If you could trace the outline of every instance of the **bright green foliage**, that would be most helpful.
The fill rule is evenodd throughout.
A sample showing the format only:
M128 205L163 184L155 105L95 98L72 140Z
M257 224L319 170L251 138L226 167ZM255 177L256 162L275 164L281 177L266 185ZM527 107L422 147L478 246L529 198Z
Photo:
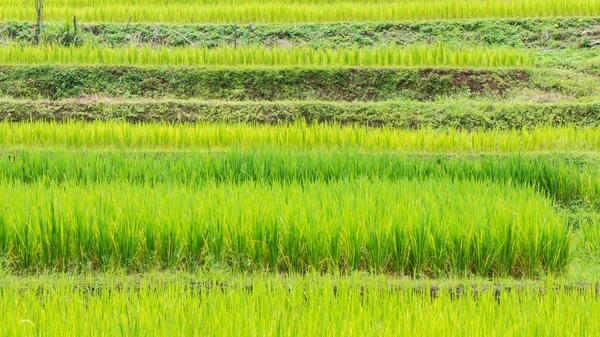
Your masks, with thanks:
M580 170L578 163L524 155L454 159L441 155L423 157L393 153L417 151L422 153L483 151L494 152L540 151L547 149L598 151L598 130L589 128L536 129L529 131L479 132L404 131L318 124L269 126L192 124L188 125L103 123L31 124L4 124L0 124L0 147L11 150L0 157L3 214L0 229L0 249L10 270L146 269L155 267L164 268L226 267L236 270L365 270L412 274L440 275L461 273L485 275L534 275L544 270L560 272L567 262L569 238L563 222L556 217L551 200L597 205L600 184L593 168ZM57 150L32 151L36 146ZM544 199L534 188L551 198Z
M1 288L0 296L0 335L7 337L38 335L65 336L233 336L400 336L404 337L421 336L525 337L542 336L566 337L577 336L596 336L600 334L600 301L594 290L599 285L593 284L588 288L573 290L542 291L535 287L496 293L491 289L465 287L466 291L459 296L448 289L441 289L433 296L428 291L416 292L409 288L390 288L389 283L381 279L362 281L313 276L305 278L244 277L224 283L216 281L194 283L178 280L164 283L160 278L136 277L122 284L109 279L100 283L81 286L73 282L62 280L13 281Z
M39 46L32 46L35 14L30 0L0 0L0 106L0 311L0 336L599 336L600 306L596 281L571 286L552 282L553 275L597 277L600 254L600 130L598 122L597 19L600 15L600 0L46 0ZM495 278L444 289L447 278ZM116 120L142 123L75 123L71 120ZM143 124L165 120L175 124ZM169 278L153 278L164 271Z
M116 123L0 123L0 146L5 149L19 149L31 147L59 148L158 149L206 149L219 150L224 148L255 149L260 147L309 150L314 149L357 149L373 151L415 152L426 153L502 153L537 152L551 150L555 152L587 151L600 152L600 129L571 127L555 128L548 127L529 130L499 131L478 131L474 132L453 130L441 131L423 129L419 130L400 130L385 128L317 124L263 125L233 124L138 124Z
M261 1L249 0L229 0L225 1L207 0L200 1L182 0L173 1L161 0L146 1L88 0L58 0L46 2L44 14L46 20L59 20L76 15L81 21L92 22L127 22L131 16L133 22L222 23L248 23L252 24L281 22L335 22L382 21L392 22L418 20L449 19L537 17L578 16L598 16L600 12L600 0L430 0L423 1L407 0L394 0L390 1L374 0L363 2L347 0L296 0L292 1L280 0ZM32 5L25 7L22 0L4 0L0 12L0 20L31 20L36 16Z
M594 207L600 206L600 178L597 173L598 167L593 165L580 167L581 163L568 156L536 155L488 155L479 157L440 155L401 155L393 153L361 153L357 151L334 152L330 151L287 151L266 148L258 150L244 151L233 150L204 152L200 151L183 152L121 151L11 151L0 155L0 182L29 183L49 181L82 184L113 183L125 183L139 185L150 185L165 184L194 188L215 182L238 183L251 181L269 184L274 183L287 184L291 183L328 182L362 178L391 180L441 178L447 178L452 180L489 181L534 188L563 205L578 202Z
M531 189L519 189L490 183L454 182L447 180L403 180L393 181L360 179L326 183L259 184L255 183L226 184L209 183L195 189L163 185L151 187L122 184L103 184L87 186L48 183L30 184L3 184L0 188L0 248L9 270L27 270L36 269L67 270L124 268L128 270L141 270L151 267L167 268L226 267L236 270L255 270L304 271L313 269L331 271L363 270L439 276L448 274L507 275L534 275L542 271L561 272L567 262L569 251L569 238L564 224L554 212L552 203Z
M145 47L113 48L94 47L89 45L78 47L49 46L45 47L17 46L6 46L0 49L0 64L102 64L164 66L294 66L298 65L321 66L357 66L386 67L436 66L477 67L521 67L534 65L534 57L528 52L509 49L493 49L485 47L475 47L467 49L452 48L440 44L436 45L416 45L405 47L388 47L341 49L283 48L248 47L234 49L233 47L208 48L164 48L156 49Z

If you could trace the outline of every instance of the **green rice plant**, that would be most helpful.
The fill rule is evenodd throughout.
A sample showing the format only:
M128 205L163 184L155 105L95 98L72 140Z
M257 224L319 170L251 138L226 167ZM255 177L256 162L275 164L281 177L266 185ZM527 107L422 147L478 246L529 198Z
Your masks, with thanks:
M33 280L14 280L0 289L0 335L8 337L35 335L120 336L394 336L474 336L478 337L591 336L600 334L600 302L594 290L596 284L581 290L569 290L559 284L556 291L541 291L534 287L497 294L492 290L487 291L475 284L473 290L468 286L461 296L443 289L435 294L415 292L411 289L390 289L385 280L379 279L361 282L353 278L345 279L312 276L303 278L243 277L230 281L230 287L216 281L199 284L176 280L165 283L161 278L137 277L117 284L112 278L87 286L79 286L70 280L41 278Z
M358 149L372 151L414 152L423 153L512 153L553 151L558 152L598 152L600 148L600 128L562 127L558 128L546 127L529 130L488 131L480 130L473 132L462 130L398 130L390 128L371 128L354 125L348 126L319 124L261 125L235 124L145 124L111 123L14 123L0 122L0 147L4 149L19 149L37 147L71 149L92 148L119 149L218 150L225 148L235 148L241 150L250 150L263 147L285 149L311 150L324 149L339 150Z
M122 183L151 186L165 184L194 188L215 182L238 183L253 181L267 184L276 183L282 184L339 181L364 178L389 180L443 178L454 180L486 181L532 187L564 205L577 201L595 207L600 206L600 178L594 165L581 164L576 157L545 155L460 156L436 155L401 155L390 153L362 153L358 151L346 151L338 152L324 151L296 152L265 148L255 151L168 152L81 151L10 151L0 154L0 183L32 183L41 182L68 183L88 185L102 183Z
M424 20L437 20L487 18L510 18L533 17L582 16L591 17L600 15L600 0L448 0L396 0L390 1L372 0L368 1L334 0L294 0L290 2L282 0L261 1L245 0L226 1L218 2L214 0L199 1L183 0L172 1L160 0L146 2L141 0L120 2L115 0L59 0L46 2L44 10L44 19L57 21L75 15L83 22L127 22L131 17L134 22L218 23L251 23L336 22L362 22L367 21L390 22ZM26 6L22 0L6 0L0 8L0 20L33 20L36 16L32 5Z
M146 1L136 0L127 0L123 1L115 0L58 0L53 2L53 6L59 5L63 6L86 7L113 5L133 6L146 5L162 6L171 4L186 5L255 5L259 2L255 0L227 0L223 1L213 0L150 0ZM360 5L369 4L419 4L425 6L435 4L439 0L290 0L288 1L276 0L261 1L265 4L314 4L318 5L351 4ZM7 0L6 5L18 6L24 4L19 0ZM489 1L489 5L495 3L503 6L502 2L512 2L511 0L507 1ZM479 0L462 0L458 1L454 0L454 2L476 2ZM574 7L585 5L574 2L570 5ZM513 6L523 5L524 8L526 3L513 3ZM543 1L530 1L530 3L535 2L539 5L543 4ZM447 2L452 4L452 0Z
M600 215L597 213L591 213L587 219L588 221L584 224L580 226L581 231L584 245L587 250L591 254L596 257L600 257Z
M303 47L286 48L244 47L195 48L191 47L154 49L146 47L110 48L95 47L90 45L65 47L57 45L41 47L8 45L0 49L0 64L104 64L158 66L297 66L305 65L316 66L359 66L382 67L443 66L470 67L525 67L534 65L534 58L530 52L507 49L493 49L486 47L475 47L467 49L451 48L438 43L437 45L416 45L405 47L391 47L336 49L324 49L320 50Z
M172 185L134 186L127 184L99 184L83 186L68 183L0 184L0 252L9 271L55 270L59 271L124 269L130 271L158 268L229 268L242 271L275 270L285 272L364 270L405 274L438 276L458 274L532 276L543 272L561 272L568 260L570 238L565 225L555 213L551 202L533 190L483 182L440 180L401 180L395 181L358 179L326 183L314 182L304 184L214 183L191 189Z

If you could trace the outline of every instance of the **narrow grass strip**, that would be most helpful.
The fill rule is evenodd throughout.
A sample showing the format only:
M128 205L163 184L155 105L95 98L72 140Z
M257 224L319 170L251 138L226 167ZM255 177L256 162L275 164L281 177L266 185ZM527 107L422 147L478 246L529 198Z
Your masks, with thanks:
M254 149L264 147L286 149L357 149L379 151L434 153L506 153L551 151L558 152L578 152L583 151L596 152L600 150L600 128L583 128L571 126L558 128L546 127L529 130L488 131L440 130L400 130L389 128L370 128L362 126L350 126L319 124L254 125L246 124L148 124L108 123L99 122L89 123L74 122L64 123L15 123L1 122L0 127L0 149L22 149L30 147L60 148L165 149L221 149L225 148Z
M44 47L22 46L9 45L0 49L0 64L61 64L94 65L99 64L157 66L281 66L331 66L402 67L431 66L466 67L532 67L536 61L530 52L504 48L494 49L487 47L472 47L468 49L458 49L445 46L441 44L431 45L426 44L403 47L387 47L340 49L325 49L319 50L303 47L286 48L244 47L194 48L190 47L153 49L148 47L105 48L86 45L79 47L48 46Z

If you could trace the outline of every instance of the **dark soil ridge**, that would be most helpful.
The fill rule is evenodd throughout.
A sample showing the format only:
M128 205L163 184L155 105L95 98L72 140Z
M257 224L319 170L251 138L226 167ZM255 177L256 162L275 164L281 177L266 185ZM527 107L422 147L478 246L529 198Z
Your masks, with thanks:
M107 100L79 99L62 101L0 101L0 120L12 122L49 121L56 122L79 121L122 121L138 123L164 122L173 123L223 122L234 123L281 124L298 122L317 123L356 124L378 127L382 126L409 129L431 128L433 129L494 130L527 129L543 126L560 126L571 125L591 127L600 127L600 102L561 101L546 103L525 102L505 103L483 102L463 100L427 103L410 101L373 103L346 103L305 101L263 102L216 102L169 100Z
M567 76L577 79L586 75L555 73L542 76L554 76L554 81L543 81L532 83L533 70L517 69L402 68L289 67L285 68L262 67L242 68L224 68L104 66L19 65L15 66L0 66L0 96L21 99L48 99L53 100L94 96L117 98L157 98L252 101L299 100L352 101L374 101L398 99L428 100L457 95L502 97L513 88L530 87L572 94L572 89L565 86L576 87L585 81L572 80L566 85L562 79ZM588 87L582 94L597 87L595 78L587 75Z
M432 301L446 295L452 300L457 300L466 297L477 301L481 296L492 296L499 304L503 296L513 293L524 296L533 293L541 298L552 295L588 296L593 299L600 295L600 284L588 282L586 283L575 283L555 285L518 285L498 283L481 285L473 284L461 284L453 286L435 285L424 286L420 285L391 285L377 287L379 291L394 293L411 293L417 296L425 296ZM106 285L97 284L83 285L73 285L72 290L81 292L90 296L99 296L106 293L133 292L138 292L142 290L159 290L169 286L169 282L159 282L152 285L142 286L139 281L135 283ZM243 289L250 294L255 290L252 283L244 285L226 282L190 281L183 285L184 290L191 289L190 296L198 295L215 290L224 293L237 289ZM373 288L362 286L350 289L359 291L359 296L364 297ZM44 296L45 292L50 291L54 286L35 287L37 296ZM331 290L335 297L339 297L341 291L337 285L332 285ZM31 289L30 287L22 287L18 291L25 292ZM292 292L292 287L288 285L288 292ZM286 281L281 281L284 286ZM0 291L4 288L0 285ZM271 288L275 290L280 288Z
M347 48L351 46L376 46L405 45L415 43L457 43L507 47L519 47L539 49L590 48L600 39L600 18L563 18L525 19L487 19L393 23L270 24L259 24L243 25L236 27L232 24L178 24L120 23L105 23L79 24L75 33L71 22L48 22L43 25L43 42L67 45L74 43L113 47L117 46L142 45L213 47L231 45L260 45L281 47L298 46L309 46L315 48ZM23 22L0 22L0 32L4 32L4 42L32 43L35 28L33 23Z

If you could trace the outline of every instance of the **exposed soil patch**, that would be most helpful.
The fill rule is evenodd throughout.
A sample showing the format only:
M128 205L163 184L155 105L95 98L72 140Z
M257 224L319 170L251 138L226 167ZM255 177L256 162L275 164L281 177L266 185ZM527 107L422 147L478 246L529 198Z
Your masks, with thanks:
M435 76L442 78L450 78L452 84L456 87L467 87L472 93L480 93L486 91L501 95L508 89L514 86L529 83L530 79L526 71L522 70L507 70L503 72L496 71L492 72L484 70L472 70L468 69L460 70L449 70L432 68L420 70L419 74L423 78L428 78Z

